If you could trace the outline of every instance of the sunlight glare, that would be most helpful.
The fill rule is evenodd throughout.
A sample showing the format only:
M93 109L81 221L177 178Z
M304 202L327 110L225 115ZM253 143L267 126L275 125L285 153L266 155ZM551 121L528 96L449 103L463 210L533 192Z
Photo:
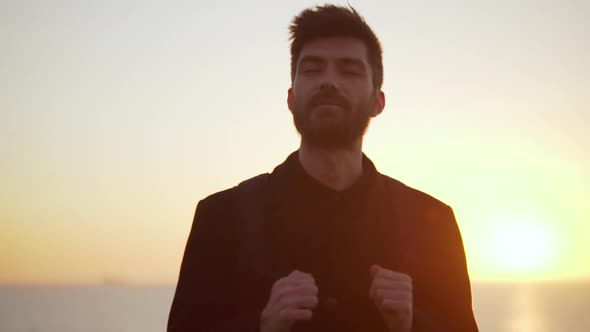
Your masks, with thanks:
M499 224L494 239L494 243L495 259L500 266L509 272L516 273L541 273L547 267L551 244L548 233L539 219L521 215L503 219Z

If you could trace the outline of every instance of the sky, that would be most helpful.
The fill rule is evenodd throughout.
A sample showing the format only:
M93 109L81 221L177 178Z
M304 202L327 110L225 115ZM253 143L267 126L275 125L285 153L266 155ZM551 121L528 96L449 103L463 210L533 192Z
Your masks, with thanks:
M299 146L299 139L285 101L290 84L288 26L294 15L319 1L52 1L3 1L0 7L0 284L59 284L112 282L175 284L197 201L260 173L269 172ZM590 60L590 3L586 1L370 1L349 1L362 14L381 40L384 52L384 91L387 101L384 113L372 121L364 142L364 152L374 161L379 171L434 196L453 207L463 237L471 279L481 281L590 279L590 154Z

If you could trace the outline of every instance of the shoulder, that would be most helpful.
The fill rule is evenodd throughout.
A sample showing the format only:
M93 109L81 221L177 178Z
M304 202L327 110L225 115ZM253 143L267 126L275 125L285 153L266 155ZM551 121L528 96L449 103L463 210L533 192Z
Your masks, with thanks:
M432 221L446 219L453 216L452 208L449 205L427 193L409 186L398 180L383 174L379 174L380 181L386 184L387 187L397 195L404 195L412 200L422 218L423 219Z
M235 187L227 189L212 194L200 200L197 205L197 210L200 210L204 208L213 209L220 208L228 204L232 201L235 194Z
M221 208L227 210L230 205L239 197L243 195L245 191L252 191L258 189L267 180L269 173L263 173L243 181L233 187L211 194L198 202L198 208L216 209Z
M434 207L443 208L450 208L447 204L436 198L422 191L415 188L409 186L398 180L383 174L379 174L380 180L385 183L388 187L393 189L406 195L410 195L421 205L428 205Z

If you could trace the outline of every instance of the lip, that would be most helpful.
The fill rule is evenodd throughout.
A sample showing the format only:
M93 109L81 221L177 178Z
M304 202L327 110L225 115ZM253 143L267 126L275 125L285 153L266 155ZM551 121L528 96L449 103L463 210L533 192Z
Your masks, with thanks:
M333 100L323 100L316 105L321 106L342 106L340 102Z
M314 107L312 114L317 117L323 118L328 117L326 118L331 118L337 116L338 116L344 111L343 107L338 105L332 104L319 104Z

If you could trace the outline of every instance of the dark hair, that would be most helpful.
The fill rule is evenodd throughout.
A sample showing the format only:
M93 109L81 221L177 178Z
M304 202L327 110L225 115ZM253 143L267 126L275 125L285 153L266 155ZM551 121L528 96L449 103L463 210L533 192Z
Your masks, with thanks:
M383 81L382 49L379 41L375 34L365 21L363 17L352 7L343 7L327 4L303 10L299 15L294 18L289 28L291 44L291 81L294 81L297 65L301 51L305 43L319 38L342 37L351 37L360 39L367 47L369 60L373 75L373 83L375 88L380 89L382 85Z

